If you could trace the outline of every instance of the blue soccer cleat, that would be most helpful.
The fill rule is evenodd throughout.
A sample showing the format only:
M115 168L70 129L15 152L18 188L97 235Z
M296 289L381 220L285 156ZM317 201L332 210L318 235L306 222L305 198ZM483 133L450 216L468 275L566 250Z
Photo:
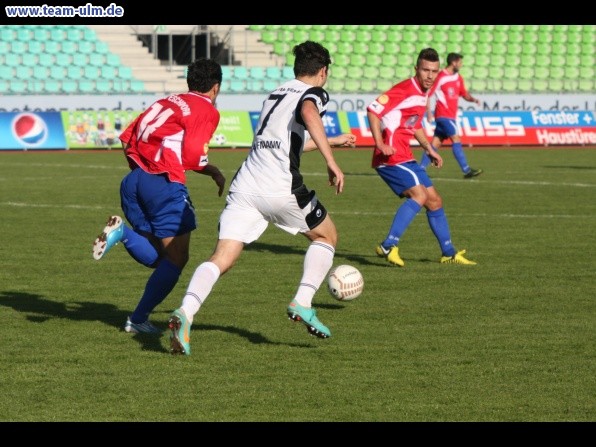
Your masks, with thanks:
M100 260L112 247L120 242L123 236L124 230L124 225L121 217L117 216L110 216L103 231L95 240L93 244L93 256L95 260Z

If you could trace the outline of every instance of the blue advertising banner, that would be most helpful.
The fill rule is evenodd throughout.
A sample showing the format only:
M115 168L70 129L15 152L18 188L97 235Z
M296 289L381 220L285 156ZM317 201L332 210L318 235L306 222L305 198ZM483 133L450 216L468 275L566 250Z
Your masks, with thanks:
M21 113L0 113L0 150L33 150L56 149L67 149L67 147L61 114L57 112L41 112L37 113L27 112Z

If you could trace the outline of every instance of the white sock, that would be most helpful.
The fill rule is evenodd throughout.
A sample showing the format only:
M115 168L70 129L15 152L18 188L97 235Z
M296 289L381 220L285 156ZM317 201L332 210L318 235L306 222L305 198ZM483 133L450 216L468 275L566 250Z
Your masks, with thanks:
M334 253L334 247L326 243L318 242L312 242L307 251L304 260L303 275L296 294L295 299L301 306L309 308L312 306L312 301L314 296L327 274L333 263Z
M195 270L183 299L181 308L191 323L192 323L194 316L199 310L201 306L207 298L211 291L213 286L217 281L220 275L220 270L213 262L204 262Z

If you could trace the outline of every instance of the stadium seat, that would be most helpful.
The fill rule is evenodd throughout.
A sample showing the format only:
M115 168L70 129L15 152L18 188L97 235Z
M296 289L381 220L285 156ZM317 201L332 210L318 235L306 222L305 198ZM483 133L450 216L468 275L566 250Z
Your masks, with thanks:
M49 76L49 71L47 67L39 65L37 65L32 67L33 70L32 77L39 80L46 80Z
M80 93L87 94L95 93L95 85L94 81L88 80L80 80L78 83L78 89Z
M130 90L134 93L145 93L145 86L143 82L139 80L133 79L130 82Z
M506 92L509 93L517 91L517 81L514 77L513 79L504 79L502 83L501 89Z
M5 80L1 80L1 77L0 80L0 93L2 94L8 94L10 89L9 82Z
M282 72L281 68L273 66L274 67L267 67L266 70L266 77L270 80L277 82L281 80L282 76Z
M39 54L43 53L43 43L36 40L30 40L27 44L27 52L33 54Z
M38 65L38 63L39 59L37 55L32 53L25 53L24 55L23 53L21 60L21 64L28 67L33 67Z
M562 92L563 90L563 83L562 79L558 79L550 78L548 81L548 90L551 92Z
M360 81L356 79L346 79L344 87L345 91L349 93L355 93L360 91Z
M23 65L15 67L15 75L16 79L27 81L32 77L32 68L30 67L24 66Z
M124 80L131 80L133 77L132 73L132 69L129 67L121 65L118 69L118 77Z
M38 60L39 65L47 67L50 67L56 63L56 64L61 65L58 59L53 56L54 55L48 54L43 53L39 55ZM65 66L69 64L71 60L68 60L67 64L63 65Z
M14 70L11 66L0 65L0 79L5 80L12 80L14 77Z
M379 76L379 70L377 66L378 65L369 65L367 64L363 69L363 75L364 79L377 79Z
M294 79L295 77L293 66L284 66L282 70L282 75L283 79L287 80Z
M14 94L23 94L27 92L27 81L19 80L12 80L10 83L10 91Z
M254 66L249 69L249 77L254 80L258 80L262 81L266 76L264 67L260 66Z
M80 80L83 76L84 72L82 67L72 65L67 67L66 66L67 78L76 81ZM58 79L60 79L55 76L52 76L53 78Z
M235 79L231 81L230 86L230 90L235 93L244 93L246 90L246 85L244 80L236 79Z
M47 79L44 83L44 88L45 92L52 94L56 94L60 93L60 82L56 80L51 79Z
M234 79L240 80L244 80L248 79L249 75L249 71L246 67L242 66L235 66L233 71L233 75Z

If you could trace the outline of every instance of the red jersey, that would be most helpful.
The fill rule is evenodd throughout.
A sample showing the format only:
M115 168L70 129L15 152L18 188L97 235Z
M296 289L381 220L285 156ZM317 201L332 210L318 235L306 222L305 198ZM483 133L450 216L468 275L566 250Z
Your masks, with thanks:
M380 119L383 138L383 142L395 148L395 153L390 156L383 155L381 151L375 146L372 161L372 167L383 165L394 165L415 160L410 145L414 132L422 127L422 119L426 111L427 98L427 92L424 92L416 78L412 77L397 84L380 96L367 107L368 111L374 114Z
M431 95L436 94L435 119L440 118L448 118L454 120L457 118L459 96L468 96L463 77L458 73L450 73L445 69L439 73L431 90Z
M220 117L219 111L214 107L209 97L195 92L189 92L184 94L172 95L155 102L144 112L135 119L120 136L120 140L131 146L125 151L131 166L137 165L148 173L157 174L165 173L171 182L186 183L185 170L202 170L208 163L207 153L209 149L208 145L219 123Z

